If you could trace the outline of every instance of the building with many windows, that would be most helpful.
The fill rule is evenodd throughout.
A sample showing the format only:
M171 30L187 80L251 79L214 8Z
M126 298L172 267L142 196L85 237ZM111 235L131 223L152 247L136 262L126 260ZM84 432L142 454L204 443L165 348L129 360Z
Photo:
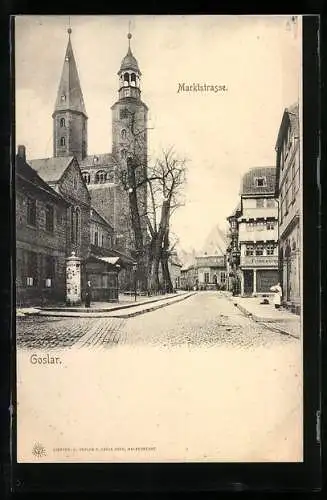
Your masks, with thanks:
M301 228L300 224L301 198L301 180L300 147L299 106L297 103L284 110L277 138L276 149L277 156L276 160L277 170L275 190L275 194L278 198L279 202L279 246L280 280L283 291L283 304L288 307L296 313L300 313L301 267Z
M238 227L238 242L240 254L239 264L241 283L241 295L249 295L266 294L270 292L270 287L277 284L279 279L278 270L278 204L275 198L276 167L257 167L252 169L243 176L241 188L241 208L237 223Z

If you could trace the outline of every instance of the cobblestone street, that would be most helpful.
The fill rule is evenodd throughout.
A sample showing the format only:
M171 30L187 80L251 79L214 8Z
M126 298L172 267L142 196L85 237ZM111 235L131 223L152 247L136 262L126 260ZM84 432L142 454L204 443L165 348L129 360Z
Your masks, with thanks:
M33 349L42 349L71 347L75 344L79 346L108 347L120 344L138 345L143 344L154 345L165 348L187 345L191 347L226 345L243 348L250 348L277 343L294 342L292 338L270 330L246 317L224 295L213 292L204 292L195 295L179 303L129 319L111 318L51 318L35 316L31 317L17 318L17 347Z
M22 438L18 453L33 462L32 450L36 438L47 450L44 461L160 461L299 461L302 455L302 395L301 342L293 337L269 330L244 315L223 293L203 292L166 307L131 318L66 318L26 317L17 321L17 383L19 428ZM57 364L42 363L50 357L60 360ZM86 453L79 449L90 449L94 451ZM140 446L144 451L135 452Z

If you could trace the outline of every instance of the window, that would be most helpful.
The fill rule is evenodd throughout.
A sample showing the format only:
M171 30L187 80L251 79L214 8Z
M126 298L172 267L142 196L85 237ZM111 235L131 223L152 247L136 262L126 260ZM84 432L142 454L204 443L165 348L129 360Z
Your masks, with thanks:
M61 146L65 146L66 143L65 138L66 137L61 137L60 140L60 144Z
M60 127L63 127L61 128L65 127L65 120L66 119L62 118L60 120Z
M106 180L106 173L103 171L98 171L96 174L96 183L104 183Z
M34 252L27 252L26 274L26 282L27 286L36 286L37 284L37 254Z
M258 198L260 199L256 199L256 207L259 208L263 208L264 206L264 199L262 198Z
M226 274L225 272L221 272L220 277L220 279L221 283L225 283L226 281Z
M267 230L274 230L275 226L275 223L272 221L268 221L267 224Z
M259 256L263 255L263 251L264 247L262 244L258 244L257 246L256 244L256 252L255 252L257 256Z
M259 178L255 178L255 185L258 187L262 187L266 186L266 178L264 177L257 177Z
M256 229L259 231L263 231L265 228L265 222L261 221L260 221L256 223Z
M49 288L53 286L53 281L55 277L55 257L51 256L45 256L45 288Z
M246 246L246 250L245 255L248 256L253 256L254 252L254 245L247 244Z
M101 246L104 247L104 236L102 233L101 240Z
M205 283L209 283L209 274L210 273L206 272L204 274L204 281Z
M124 75L124 86L128 86L129 84L129 75L130 74L126 73Z
M287 214L289 206L289 179L287 174L285 181L285 214Z
M127 150L123 149L121 152L121 157L122 159L126 159L127 155Z
M61 95L61 101L64 102L66 101L66 96L65 95Z
M273 244L268 244L267 247L267 255L273 255L274 253L275 245Z
M86 184L89 184L90 182L90 174L86 172L82 174L84 180Z
M94 236L94 245L97 246L98 246L98 233L99 232L95 231Z
M45 212L45 225L46 231L53 232L54 230L54 210L53 206L49 205L46 205Z
M132 73L131 76L131 84L132 86L136 86L136 77L135 73Z
M126 139L126 129L124 129L121 131L121 135L122 139Z
M27 198L27 224L31 225L32 226L36 226L36 200L29 198Z
M275 200L273 199L267 199L267 208L274 208L275 206Z
M292 181L291 179L292 185L292 203L295 199L296 186L295 171L295 163L294 161L291 168L292 176Z
M120 119L128 118L128 110L127 108L124 108L120 109Z
M75 223L75 212L73 206L71 209L71 242L74 243L75 241L75 229L74 231Z
M80 239L80 217L81 219L80 213L80 209L78 208L76 208L75 213L75 242L78 243L79 243Z

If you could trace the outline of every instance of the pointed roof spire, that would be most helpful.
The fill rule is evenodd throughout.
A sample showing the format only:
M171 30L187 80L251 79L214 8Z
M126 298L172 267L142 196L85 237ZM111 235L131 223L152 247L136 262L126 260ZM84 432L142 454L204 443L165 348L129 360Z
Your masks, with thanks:
M68 42L66 50L65 58L63 67L55 105L55 112L70 110L80 112L87 116L82 92L79 78L71 42L71 36L72 30L69 25L68 31Z
M130 32L130 21L129 23L129 31L127 35L128 41L128 49L127 54L122 61L120 69L119 73L120 72L126 70L132 70L137 72L141 74L138 64L138 63L131 50L130 41L132 37L132 35Z

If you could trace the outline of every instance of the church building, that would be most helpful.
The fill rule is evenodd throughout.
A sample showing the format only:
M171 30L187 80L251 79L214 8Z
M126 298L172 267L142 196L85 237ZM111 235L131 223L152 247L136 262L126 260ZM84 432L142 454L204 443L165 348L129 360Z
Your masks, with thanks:
M120 270L120 287L130 289L134 278L132 270L134 263L133 252L135 248L134 236L131 227L129 200L131 190L128 173L128 162L132 162L136 183L141 183L147 173L147 117L148 109L141 99L141 73L137 61L132 53L130 43L132 34L128 33L128 51L122 62L118 72L118 99L112 106L112 152L105 154L88 155L88 118L71 41L71 31L69 27L67 47L53 114L53 157L34 160L23 159L31 170L29 175L38 180L38 191L42 183L50 187L47 190L52 200L60 200L61 206L65 207L65 215L62 219L67 229L63 232L64 244L64 254L68 257L73 252L81 261L83 290L91 275L96 282L96 295L100 301L108 298L105 283L113 265ZM137 192L144 240L146 236L147 187L145 181ZM37 283L37 279L27 281L22 273L21 284L23 288ZM44 237L37 232L34 237L36 246L38 236ZM17 241L20 241L21 232L17 231ZM35 220L36 228L40 222ZM43 197L47 194L45 189ZM61 277L61 289L63 285Z

